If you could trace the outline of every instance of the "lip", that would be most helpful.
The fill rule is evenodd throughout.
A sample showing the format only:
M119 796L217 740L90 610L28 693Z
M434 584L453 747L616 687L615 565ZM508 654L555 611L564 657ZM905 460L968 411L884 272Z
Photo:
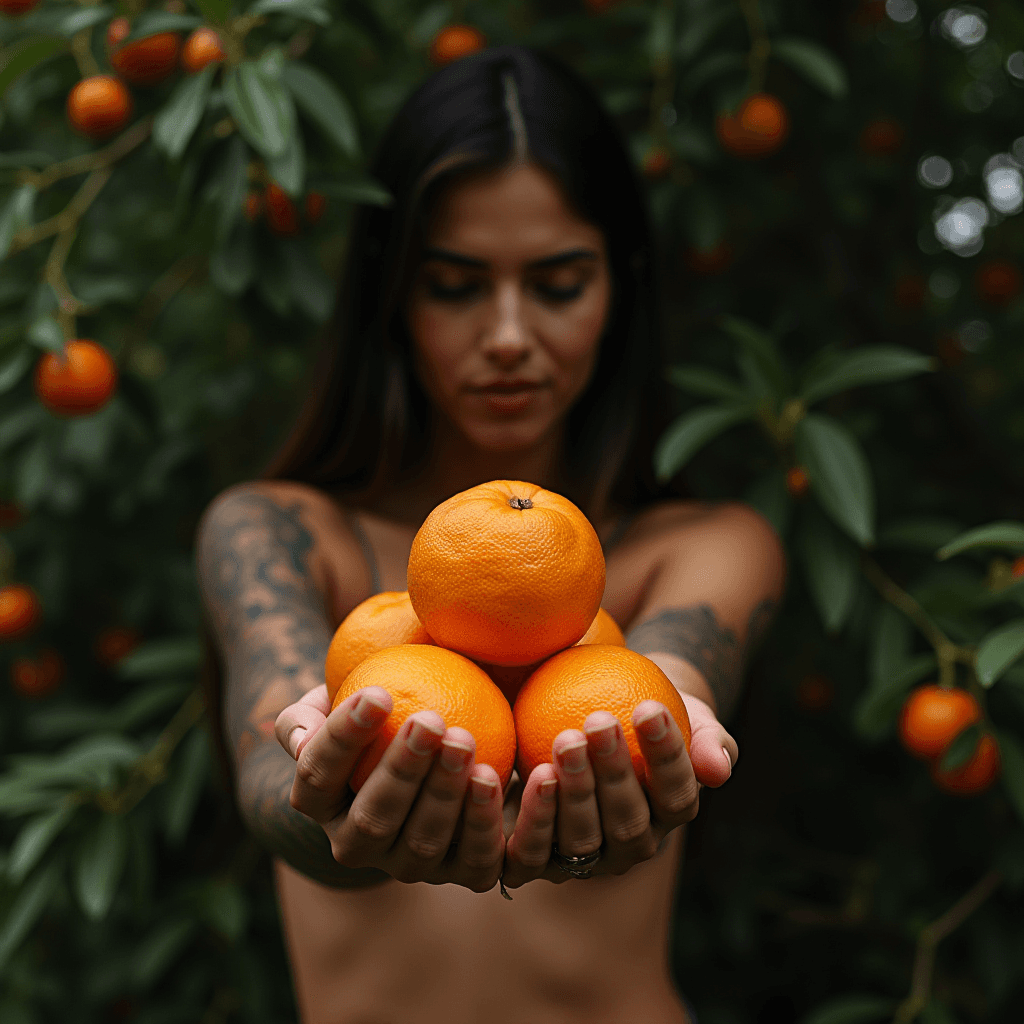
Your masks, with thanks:
M536 395L545 386L540 382L529 380L503 379L483 385L472 386L468 389L470 393L480 399L491 414L501 417L517 416L527 412L534 403Z
M516 394L527 391L535 391L543 387L542 382L523 379L503 379L480 385L470 386L469 390L474 393L486 395L505 395Z

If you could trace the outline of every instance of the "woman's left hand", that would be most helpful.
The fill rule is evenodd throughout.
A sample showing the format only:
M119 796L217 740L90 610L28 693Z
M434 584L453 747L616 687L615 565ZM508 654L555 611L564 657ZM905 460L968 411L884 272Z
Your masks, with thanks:
M602 855L590 873L619 875L656 854L668 833L696 817L701 785L718 787L728 779L739 755L736 742L720 724L711 708L701 699L683 693L691 725L691 742L688 756L679 727L664 705L652 700L642 701L631 716L648 769L647 786L641 785L634 771L621 724L610 712L594 711L584 722L584 731L564 730L553 743L553 764L538 765L526 782L515 828L506 845L503 883L509 890L539 877L558 883L573 878L552 859L554 841L562 857L585 856L600 850ZM557 801L542 799L541 784L557 778Z

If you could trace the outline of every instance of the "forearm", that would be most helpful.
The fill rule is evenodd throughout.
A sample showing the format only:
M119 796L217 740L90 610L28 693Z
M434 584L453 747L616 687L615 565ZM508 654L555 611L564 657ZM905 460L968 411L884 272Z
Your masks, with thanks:
M348 869L334 860L329 839L318 823L290 807L289 798L295 773L295 761L272 739L257 746L238 767L237 796L240 810L247 827L261 845L273 855L281 858L296 870L321 884L336 888L362 888L377 885L391 877L376 869Z

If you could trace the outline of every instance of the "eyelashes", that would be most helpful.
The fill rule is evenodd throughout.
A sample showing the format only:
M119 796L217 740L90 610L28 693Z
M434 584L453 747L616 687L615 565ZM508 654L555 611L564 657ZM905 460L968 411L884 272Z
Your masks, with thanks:
M428 279L426 283L428 296L434 300L457 303L477 297L483 290L483 285L479 282L472 281L456 286L445 285L435 280ZM561 304L571 302L579 298L583 293L585 285L581 282L569 287L557 287L540 283L533 284L532 289L541 300L550 304Z

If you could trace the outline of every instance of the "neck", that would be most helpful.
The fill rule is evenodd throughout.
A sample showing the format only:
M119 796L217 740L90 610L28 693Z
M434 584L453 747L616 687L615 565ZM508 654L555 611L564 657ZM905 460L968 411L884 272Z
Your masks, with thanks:
M548 489L559 490L560 478L562 432L557 432L545 437L527 449L506 452L480 451L449 424L437 424L429 455L424 466L415 477L400 483L370 510L387 518L419 526L433 508L456 493L494 479L522 480Z

